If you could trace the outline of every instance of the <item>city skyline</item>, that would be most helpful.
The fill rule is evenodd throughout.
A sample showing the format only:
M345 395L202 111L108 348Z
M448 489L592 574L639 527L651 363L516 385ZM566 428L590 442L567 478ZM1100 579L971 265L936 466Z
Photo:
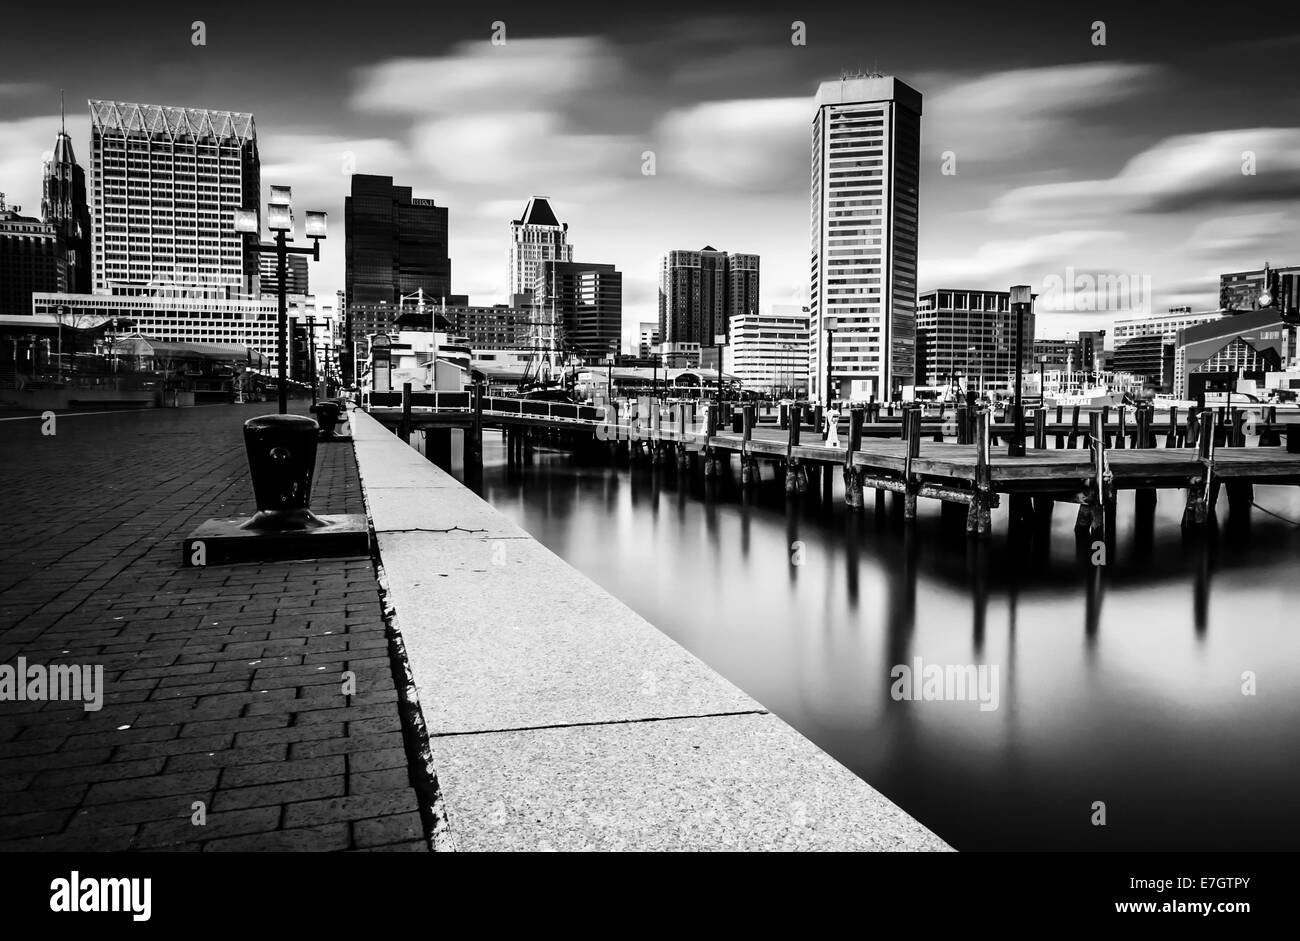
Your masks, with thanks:
M506 225L532 193L547 193L578 243L610 245L601 258L625 272L624 334L656 315L657 259L675 244L740 244L766 259L762 306L807 302L806 252L808 135L817 83L847 68L880 68L918 88L927 100L921 159L919 290L954 282L995 291L1028 282L1050 303L1044 282L1076 273L1150 279L1149 309L1214 305L1219 272L1290 263L1280 238L1295 228L1300 180L1300 128L1282 126L1296 92L1266 78L1298 36L1222 41L1194 23L1113 22L1105 46L1093 45L1092 20L1044 14L1021 35L1052 39L1051 52L1036 51L1032 41L998 46L997 61L945 34L920 41L907 13L880 27L879 54L842 38L853 16L831 21L813 5L806 14L807 46L793 46L790 21L768 17L717 17L671 33L630 22L596 32L562 11L547 19L507 13L505 45L491 45L491 22L451 12L434 43L311 34L339 67L309 83L288 80L282 93L266 91L284 68L260 56L262 39L243 37L235 48L221 20L207 21L207 47L193 47L188 23L149 23L136 41L157 53L152 68L125 70L98 59L92 75L69 57L57 77L22 49L0 70L0 190L29 213L40 203L40 163L58 134L58 88L67 89L69 131L79 152L88 152L88 114L74 103L97 98L249 111L258 117L264 182L292 185L299 199L341 218L348 170L394 176L451 209L458 292L480 303L506 302L500 276ZM1178 41L1191 36L1253 59L1251 76L1205 75L1176 64ZM1105 326L1124 310L1045 316L1045 336ZM343 239L331 239L312 281L326 296L343 285ZM968 31L994 33L1004 21L994 17ZM1255 153L1255 176L1241 173L1245 151ZM1088 297L1066 293L1065 305L1087 309ZM654 151L655 176L642 175L645 152ZM661 81L647 81L653 63L661 68Z

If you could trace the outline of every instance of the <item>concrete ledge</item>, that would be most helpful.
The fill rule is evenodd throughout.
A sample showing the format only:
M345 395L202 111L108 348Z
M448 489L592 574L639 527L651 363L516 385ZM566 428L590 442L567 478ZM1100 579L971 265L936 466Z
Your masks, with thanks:
M362 411L352 414L358 468L398 630L402 635L428 734L451 837L459 848L477 850L745 849L798 850L948 849L942 840L642 618L537 542Z

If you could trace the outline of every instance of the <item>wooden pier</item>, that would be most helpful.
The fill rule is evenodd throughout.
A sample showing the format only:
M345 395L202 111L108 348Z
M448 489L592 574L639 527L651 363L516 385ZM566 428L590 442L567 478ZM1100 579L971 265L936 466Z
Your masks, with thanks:
M966 532L982 538L991 534L991 510L1007 500L1012 524L1048 520L1056 503L1078 505L1076 528L1102 539L1113 530L1117 491L1134 490L1138 513L1153 512L1159 490L1183 491L1183 526L1203 526L1211 517L1222 487L1235 511L1252 505L1254 485L1300 485L1300 454L1290 451L1300 440L1266 410L1256 417L1245 410L1171 409L1160 423L1151 408L1109 408L1088 412L1036 409L1024 421L1024 455L1011 456L1005 443L1017 429L988 410L958 409L946 415L926 415L920 407L902 407L895 416L874 405L850 409L839 430L840 445L828 445L819 429L821 408L783 412L777 421L763 421L754 405L732 410L731 427L722 428L716 404L680 402L666 408L648 397L605 407L561 406L562 417L546 402L500 408L499 401L475 398L455 414L430 409L422 415L412 410L409 395L400 417L376 408L375 418L396 418L400 430L463 423L479 435L483 426L499 426L506 435L508 460L528 464L535 444L603 450L659 465L670 462L683 469L699 463L706 477L718 477L737 455L742 485L759 482L766 464L792 494L807 490L814 474L829 498L835 474L842 474L845 504L861 510L866 489L875 490L878 507L892 493L904 520L915 520L919 499L940 500L946 513L964 512Z

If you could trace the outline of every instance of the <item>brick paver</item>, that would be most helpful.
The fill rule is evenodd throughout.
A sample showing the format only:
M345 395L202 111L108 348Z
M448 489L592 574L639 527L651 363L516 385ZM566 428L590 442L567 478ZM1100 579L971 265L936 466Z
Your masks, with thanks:
M254 508L242 444L241 421L275 409L261 404L60 418L55 436L41 436L39 420L0 422L0 663L103 665L104 708L86 712L80 702L0 702L0 849L406 850L426 848L416 792L411 785L381 606L371 562L365 559L181 568L180 540L208 517L248 515ZM325 513L363 512L352 448L341 444L319 448L313 510ZM342 672L355 673L356 695L342 695ZM205 804L206 825L193 824L194 801Z

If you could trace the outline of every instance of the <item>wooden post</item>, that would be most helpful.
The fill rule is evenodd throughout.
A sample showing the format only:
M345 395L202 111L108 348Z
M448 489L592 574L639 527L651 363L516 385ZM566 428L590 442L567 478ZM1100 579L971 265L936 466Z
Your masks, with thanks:
M968 509L966 528L968 534L974 534L985 539L991 535L991 515L992 493L990 459L991 446L990 441L990 412L986 409L980 409L976 416L975 438L976 454L976 472L973 491Z
M853 509L862 509L864 505L861 473L856 470L853 463L853 455L861 449L865 414L864 409L855 407L850 409L850 417L848 447L846 452L844 469L845 487L845 503Z
M1114 445L1118 449L1122 449L1126 448L1126 438L1127 434L1126 421L1127 410L1124 405L1118 406L1117 432Z
M1075 529L1087 528L1092 539L1106 539L1107 518L1112 514L1113 492L1108 480L1106 433L1105 429L1106 415L1104 411L1090 414L1090 486L1087 491L1086 501L1081 507Z
M1264 447L1280 446L1282 442L1280 432L1277 426L1276 406L1268 406L1264 416L1265 427L1260 429L1259 446Z
M472 388L473 410L473 420L466 446L465 463L467 469L473 467L481 470L483 450L482 442L483 430L483 383L475 382Z
M1102 427L1103 439L1107 448L1111 447L1111 443L1108 430L1110 413L1110 405L1102 406ZM1096 425L1090 421L1090 432L1095 429Z
M1206 409L1197 416L1198 425L1197 444L1198 458L1202 465L1202 474L1189 479L1186 502L1182 523L1183 526L1199 526L1206 523L1212 508L1212 496L1215 492L1213 477L1213 464L1216 441L1215 429L1216 417L1214 410Z
M1035 411L1034 422L1034 449L1045 450L1047 447L1047 407L1041 406Z
M917 484L912 471L914 459L919 456L922 415L920 409L909 409L903 413L907 445L904 469L904 519L915 520L917 507Z
M959 404L956 409L957 444L970 444L969 421L968 410L964 404Z
M1168 422L1168 427L1165 442L1165 449L1171 449L1178 447L1179 432L1178 413L1178 406L1170 406L1170 410Z
M1232 417L1232 426L1229 446L1241 448L1245 446L1245 433L1246 413L1244 409L1234 409Z
M405 442L409 444L412 431L412 406L411 401L412 385L409 381L403 383L401 399L402 415L399 427L399 437Z
M1058 429L1056 435L1055 446L1058 451L1064 449L1064 436L1060 429L1063 422L1063 406L1059 405L1056 406L1055 419L1055 423Z
M1069 434L1067 445L1068 449L1076 449L1078 445L1080 414L1080 406L1075 404L1072 408L1071 430Z

